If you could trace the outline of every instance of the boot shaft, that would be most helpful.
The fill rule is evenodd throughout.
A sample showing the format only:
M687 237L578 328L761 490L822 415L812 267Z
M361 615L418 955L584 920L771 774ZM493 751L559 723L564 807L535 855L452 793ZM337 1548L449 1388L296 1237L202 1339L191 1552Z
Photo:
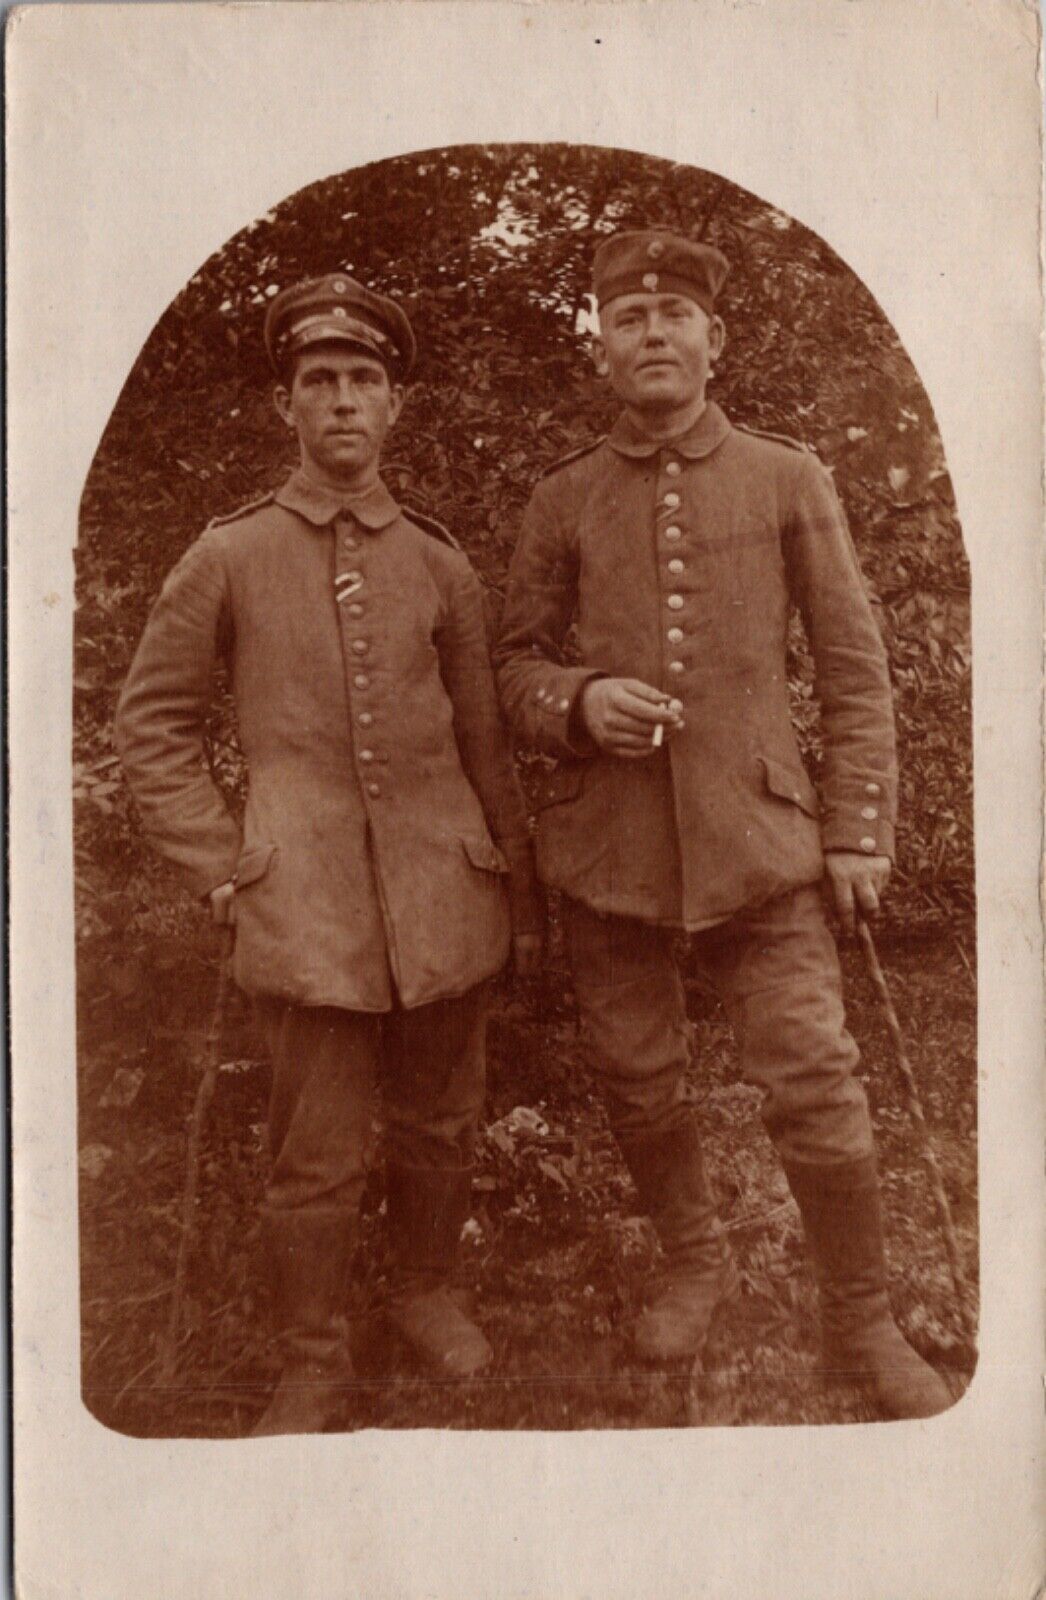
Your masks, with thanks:
M262 1232L269 1270L273 1319L282 1343L316 1339L326 1342L334 1325L345 1325L350 1289L350 1273L357 1232L357 1216L354 1210L334 1208L325 1210L267 1210L262 1217Z
M786 1164L786 1175L800 1211L820 1290L826 1332L851 1326L888 1310L887 1277L879 1183L874 1156L859 1161L826 1167Z
M650 1216L671 1267L691 1261L696 1265L711 1266L723 1261L729 1252L706 1177L699 1134L692 1117L673 1129L640 1137L617 1135L619 1146L634 1181L644 1210Z
M456 1262L461 1232L470 1212L472 1168L440 1170L389 1162L386 1169L386 1199L388 1238L394 1277L399 1280L434 1284L443 1282L451 1276Z
M349 1345L347 1312L350 1268L356 1235L356 1211L344 1209L268 1210L262 1216L262 1230L270 1276L272 1317L284 1367L275 1392L253 1431L256 1436L317 1433L343 1420L353 1374Z
M938 1414L952 1403L951 1393L940 1377L907 1342L894 1320L889 1304L879 1185L873 1157L860 1162L825 1168L787 1166L787 1176L801 1211L818 1278L822 1305L824 1369L831 1375L871 1386L883 1415L894 1418L921 1418Z
M442 1378L461 1379L474 1378L490 1364L494 1353L480 1329L462 1310L449 1290L463 1226L469 1215L472 1169L427 1169L390 1161L386 1170L387 1217L391 1260L390 1319L424 1364Z

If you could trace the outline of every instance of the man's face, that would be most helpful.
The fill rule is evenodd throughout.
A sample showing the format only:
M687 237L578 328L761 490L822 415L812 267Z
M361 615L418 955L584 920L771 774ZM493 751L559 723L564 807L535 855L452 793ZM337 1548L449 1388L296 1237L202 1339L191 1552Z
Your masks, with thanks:
M596 366L627 406L639 411L662 412L677 409L703 399L711 365L723 348L725 333L721 319L709 315L689 297L675 294L637 293L615 297L600 312L600 335L594 344Z
M386 368L379 360L343 344L319 345L297 357L289 389L285 384L278 385L273 398L281 418L297 430L303 466L321 479L350 484L368 476L375 468L386 435L398 416L403 404L403 386L391 383Z

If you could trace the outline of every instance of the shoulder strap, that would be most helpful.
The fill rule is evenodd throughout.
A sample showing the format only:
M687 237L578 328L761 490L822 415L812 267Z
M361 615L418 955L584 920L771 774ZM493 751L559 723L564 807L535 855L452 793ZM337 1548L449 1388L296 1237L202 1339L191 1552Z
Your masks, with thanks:
M811 446L804 442L783 434L738 423L733 423L734 428L752 436L773 441L799 452L808 453L814 453Z
M460 551L462 547L460 543L442 524L411 507L401 506L402 513L407 519L426 533L452 548Z
M212 518L208 524L208 528L220 527L238 520L251 513L273 503L275 497L274 492L269 492L228 513Z
M543 468L539 475L539 481L554 474L562 468L591 453L605 441L607 435L602 435L572 450Z

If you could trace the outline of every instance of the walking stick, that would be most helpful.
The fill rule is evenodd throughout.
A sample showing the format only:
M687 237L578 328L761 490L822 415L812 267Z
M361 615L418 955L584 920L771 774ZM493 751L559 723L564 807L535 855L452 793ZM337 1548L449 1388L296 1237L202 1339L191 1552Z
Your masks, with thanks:
M174 1380L188 1265L196 1235L196 1207L201 1149L205 1120L215 1089L231 979L232 928L223 928L216 994L204 1051L204 1069L197 1088L190 1125L187 1148L182 1210L181 1232L167 1328L162 1341L159 1366L159 1384L168 1387Z
M928 1176L949 1263L959 1317L963 1331L972 1346L975 1338L975 1327L964 1273L960 1262L954 1223L931 1133L926 1122L915 1076L870 927L859 912L856 919L856 929L871 982L881 1003L891 1038L910 1116L917 1130L921 1154Z

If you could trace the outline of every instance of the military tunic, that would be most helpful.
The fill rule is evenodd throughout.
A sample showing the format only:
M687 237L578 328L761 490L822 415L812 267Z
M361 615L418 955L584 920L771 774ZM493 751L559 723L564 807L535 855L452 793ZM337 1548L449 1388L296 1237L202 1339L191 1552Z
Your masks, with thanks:
M597 911L697 930L822 876L824 849L893 855L897 777L887 659L829 473L807 450L732 427L718 406L710 402L688 434L663 445L647 438L624 415L606 440L550 472L534 490L512 562L501 635L494 654L503 705L519 737L560 760L541 794L537 863L542 879ZM683 701L686 727L646 760L627 761L598 751L581 729L576 706L584 684L599 674L637 678ZM826 747L820 801L802 763L789 711L785 650L790 613L799 606L814 656ZM580 661L569 661L564 644L575 621Z
M173 570L151 615L118 708L116 739L148 835L201 896L233 877L237 886L235 976L245 990L300 1005L383 1012L397 1000L410 1008L462 994L496 971L507 959L510 925L507 884L517 928L540 926L527 824L497 706L490 667L480 586L465 556L403 513L382 483L346 505L297 471L272 499L209 528ZM228 651L240 738L251 776L242 834L202 765L202 737L216 657Z

